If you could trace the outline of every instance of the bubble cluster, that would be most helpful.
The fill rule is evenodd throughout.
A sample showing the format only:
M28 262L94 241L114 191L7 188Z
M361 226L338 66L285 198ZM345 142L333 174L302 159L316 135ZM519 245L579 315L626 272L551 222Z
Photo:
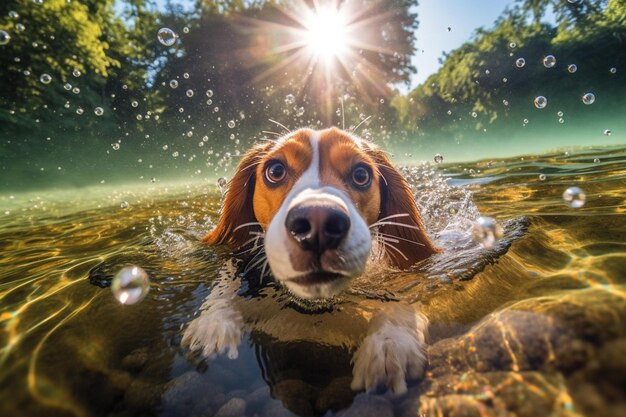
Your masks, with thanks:
M440 154L436 154L434 157L434 162L438 164L442 163L444 159L442 155Z
M121 304L134 304L143 300L148 293L150 288L150 284L148 274L141 268L137 266L130 266L121 269L114 277L111 284L111 288L114 296Z
M534 100L534 104L537 109L542 109L546 107L547 105L547 98L543 96L537 96Z
M548 55L544 57L543 62L544 67L549 68L553 68L556 64L556 58L552 55Z
M490 217L484 216L479 216L473 224L472 235L473 240L482 246L487 249L493 248L496 244L503 236L503 230L496 220Z
M174 45L174 44L178 38L178 35L172 30L168 28L165 27L160 29L157 33L157 37L160 43L164 45L165 46L170 46Z
M222 177L220 177L219 179L218 177L217 184L218 188L222 191L224 191L227 185L227 181L226 178Z
M586 201L586 196L584 191L578 187L570 187L565 190L563 194L563 199L567 205L571 208L580 208L584 206Z

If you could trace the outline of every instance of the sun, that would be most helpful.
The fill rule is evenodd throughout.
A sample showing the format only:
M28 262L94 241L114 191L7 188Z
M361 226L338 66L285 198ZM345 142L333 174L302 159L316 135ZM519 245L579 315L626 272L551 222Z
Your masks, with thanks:
M349 23L342 12L332 7L326 7L326 8L310 10L303 22L304 27L300 35L305 46L314 57L328 64L334 59L342 60L349 51L350 42L349 33Z

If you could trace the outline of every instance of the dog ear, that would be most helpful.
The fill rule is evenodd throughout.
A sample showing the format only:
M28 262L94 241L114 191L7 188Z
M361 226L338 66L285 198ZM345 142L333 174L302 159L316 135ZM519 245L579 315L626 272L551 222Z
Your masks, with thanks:
M430 256L441 251L431 241L426 232L413 195L409 185L405 179L392 164L388 157L381 150L376 150L372 153L380 175L381 206L379 220L383 223L378 230L387 238L396 238L397 242L389 242L395 249L385 244L384 250L391 264L401 269L405 269ZM395 215L399 216L389 218ZM387 222L392 224L383 224Z
M251 237L249 228L236 229L243 224L257 221L253 209L253 198L256 179L256 169L263 156L271 144L256 145L245 154L238 165L233 178L229 181L217 226L202 239L209 244L226 244L232 249L236 249L244 245Z

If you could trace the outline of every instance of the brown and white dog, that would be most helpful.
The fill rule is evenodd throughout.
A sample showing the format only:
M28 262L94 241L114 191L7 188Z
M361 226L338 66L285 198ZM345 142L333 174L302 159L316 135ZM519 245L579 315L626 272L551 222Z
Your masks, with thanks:
M211 245L224 244L239 251L252 241L250 227L256 226L263 237L263 247L266 258L262 257L256 262L259 269L269 268L274 279L298 299L312 300L331 299L348 287L351 281L363 274L373 252L385 259L389 266L404 270L440 251L428 237L409 186L384 153L374 145L351 134L335 128L319 131L301 129L274 141L257 145L243 157L229 185L218 224L203 240ZM372 389L382 382L399 394L406 390L406 377L420 377L425 365L425 336L427 321L415 306L380 308L380 313L369 317L367 333L361 336L354 360L352 389ZM202 307L202 314L189 324L182 342L208 356L228 350L231 357L236 356L245 314L233 308L236 291L226 293L222 290L212 292Z

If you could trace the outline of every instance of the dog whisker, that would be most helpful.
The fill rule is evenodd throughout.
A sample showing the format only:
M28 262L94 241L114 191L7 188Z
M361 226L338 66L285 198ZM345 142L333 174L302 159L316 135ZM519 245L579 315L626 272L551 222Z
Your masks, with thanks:
M388 239L393 239L397 241L393 243L399 243L400 240L403 241L422 246L426 246L423 243L416 241L389 234L383 233L379 231L374 232L381 237Z
M271 134L277 136L282 136L279 133L270 131L263 130L262 133Z
M250 262L244 270L244 275L251 271L252 270L256 267L264 262L267 262L267 256L266 256L264 251L260 251L262 252L257 253ZM259 259L255 261L255 260L258 256L259 258ZM259 257L259 255L263 255L261 256Z
M377 222L385 221L393 218L406 217L410 216L409 215L408 213L398 213L400 214L396 214L388 216L378 219L378 221ZM374 225L376 224L375 222L370 228Z
M247 222L249 223L244 223L240 225L233 229L233 232L245 227L256 226L262 227L262 225L258 222Z
M279 122L276 121L272 119L267 119L271 122L283 128L287 133L291 133L291 130L284 125Z
M405 259L403 260L408 260L408 257L399 249L393 245L388 242L381 240L382 243L385 248L389 248L392 249L402 256Z
M352 133L355 133L359 127L368 121L373 116L368 116L359 123L356 127L352 129ZM344 128L345 130L345 125Z
M386 221L382 222L377 222L371 225L370 228L371 228L375 226L387 226L385 225L394 226L403 227L416 230L422 230L417 226L402 223Z

